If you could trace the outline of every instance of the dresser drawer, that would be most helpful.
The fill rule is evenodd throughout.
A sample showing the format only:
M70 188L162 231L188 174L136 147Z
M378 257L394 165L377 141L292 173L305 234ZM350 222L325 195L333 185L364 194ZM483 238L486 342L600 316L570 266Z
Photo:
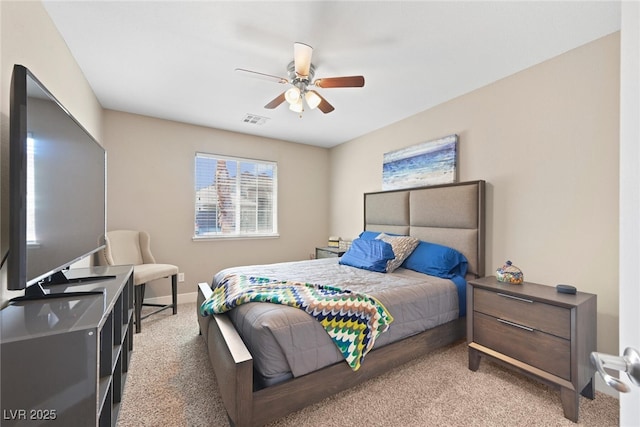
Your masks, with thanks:
M530 331L500 321L494 317L475 312L473 317L474 341L482 345L567 380L571 380L570 357L570 341L534 329Z
M507 294L474 288L474 310L494 317L514 322L567 340L571 339L571 313L570 309L539 302L525 298L515 297Z

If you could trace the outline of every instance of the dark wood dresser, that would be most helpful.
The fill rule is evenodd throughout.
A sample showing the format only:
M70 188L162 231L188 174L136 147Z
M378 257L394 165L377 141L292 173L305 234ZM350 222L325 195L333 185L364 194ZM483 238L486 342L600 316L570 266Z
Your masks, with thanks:
M577 423L579 408L579 394L591 399L595 398L594 379L595 368L591 366L589 357L591 352L596 350L596 317L597 299L596 295L580 292L574 295L558 293L555 287L526 282L517 285L499 282L494 276L469 281L467 289L467 338L469 353L469 369L475 371L479 369L481 357L487 357L560 389L560 395L565 417Z

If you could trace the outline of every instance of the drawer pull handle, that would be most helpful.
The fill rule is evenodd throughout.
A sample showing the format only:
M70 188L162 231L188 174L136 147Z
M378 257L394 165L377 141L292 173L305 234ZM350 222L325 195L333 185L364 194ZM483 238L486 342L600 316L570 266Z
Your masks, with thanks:
M506 294L501 293L497 293L499 296L517 300L522 302L533 303L534 301L527 299L514 296Z
M497 318L497 322L498 321L502 323L522 329L530 332L534 332L534 329L529 327L524 326L513 322L508 321L503 319Z

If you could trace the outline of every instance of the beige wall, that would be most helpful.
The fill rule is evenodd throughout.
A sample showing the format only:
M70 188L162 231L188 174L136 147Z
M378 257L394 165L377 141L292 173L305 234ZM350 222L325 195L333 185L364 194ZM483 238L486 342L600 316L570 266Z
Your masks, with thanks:
M157 261L175 264L185 273L185 282L180 285L180 293L195 292L197 282L211 282L214 273L225 267L240 265L308 259L315 247L326 245L328 225L329 153L327 149L269 139L113 111L105 111L104 139L108 155L108 229L129 228L147 230L152 236L152 250ZM278 238L193 241L194 213L194 158L196 152L201 152L273 161L278 162ZM168 295L168 280L163 283L153 283L146 292L149 297Z
M89 85L41 3L33 1L4 1L0 2L0 40L1 45L0 62L1 155L2 209L1 208L2 239L0 243L0 252L4 255L9 244L4 237L8 231L8 189L9 97L12 68L14 64L25 65L38 78L97 140L101 142L102 132L102 109ZM0 278L0 304L17 293L6 291L6 268L3 268Z
M619 82L620 36L616 33L387 127L331 149L331 234L353 237L361 231L363 218L362 192L381 190L383 153L453 133L459 134L459 181L482 179L487 181L487 250L486 271L492 272L509 258L524 271L525 280L553 285L560 283L574 284L579 290L598 294L598 349L617 354L618 318L618 229Z

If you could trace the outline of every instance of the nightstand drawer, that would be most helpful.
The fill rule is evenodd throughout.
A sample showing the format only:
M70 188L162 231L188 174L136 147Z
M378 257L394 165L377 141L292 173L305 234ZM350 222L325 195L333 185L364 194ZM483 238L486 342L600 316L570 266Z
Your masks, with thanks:
M482 345L567 380L571 380L570 357L570 341L535 330L527 330L522 327L524 325L515 322L511 324L502 322L497 318L480 313L476 311L473 317L474 341Z
M498 318L511 321L567 340L571 339L571 313L569 309L540 302L525 298L516 297L503 293L474 288L474 310Z

